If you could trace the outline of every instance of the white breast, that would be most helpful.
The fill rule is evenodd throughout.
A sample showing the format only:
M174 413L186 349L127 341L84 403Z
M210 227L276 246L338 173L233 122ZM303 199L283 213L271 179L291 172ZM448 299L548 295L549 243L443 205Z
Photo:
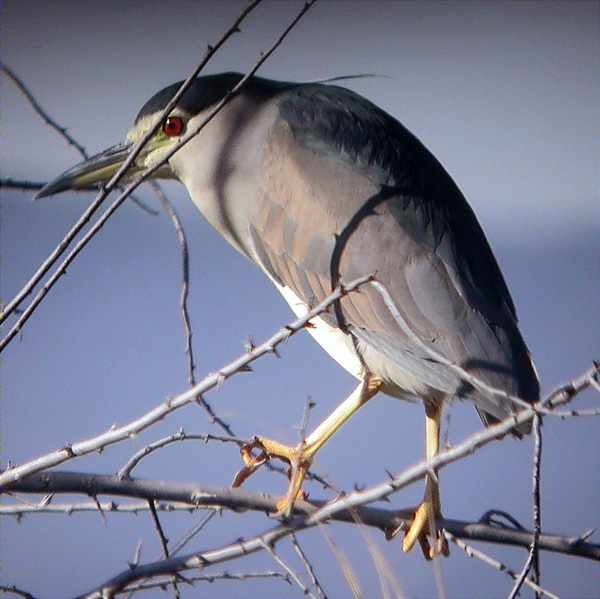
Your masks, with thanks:
M349 336L328 324L320 317L315 317L310 321L314 326L307 329L312 336L326 352L351 374L359 380L363 379L363 367L357 355L352 342ZM306 316L310 308L288 287L281 286L267 273L272 282L298 317Z
M427 390L423 383L413 374L387 358L373 348L361 343L362 358L369 371L378 376L383 384L382 391L390 396L405 400L412 401L419 396L424 396ZM359 380L364 380L364 368L363 363L358 357L353 342L350 337L339 330L331 326L320 317L315 317L310 321L314 326L307 329L312 336L327 353L352 375ZM306 315L310 308L288 287L281 286L263 269L278 290L298 317L302 317Z

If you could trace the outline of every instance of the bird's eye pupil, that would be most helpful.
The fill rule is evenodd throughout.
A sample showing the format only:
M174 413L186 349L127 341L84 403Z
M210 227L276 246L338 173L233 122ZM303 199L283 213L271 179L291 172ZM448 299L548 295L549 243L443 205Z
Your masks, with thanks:
M177 136L181 134L183 130L184 126L183 121L180 117L168 117L165 122L163 126L163 132L168 136Z

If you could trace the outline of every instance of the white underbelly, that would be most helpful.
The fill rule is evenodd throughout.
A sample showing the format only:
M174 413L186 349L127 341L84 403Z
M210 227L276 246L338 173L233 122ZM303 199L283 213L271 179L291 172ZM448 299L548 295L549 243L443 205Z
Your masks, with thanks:
M320 317L315 317L310 321L313 326L306 329L326 352L351 374L359 380L363 378L363 367L356 353L351 338L340 330L331 326ZM283 287L269 277L298 318L306 315L311 308L304 302L288 287Z
M373 348L362 345L364 363L370 372L378 376L383 383L383 392L394 397L410 401L416 396L423 396L426 391L425 387L414 375L388 359ZM310 322L313 326L306 329L326 352L353 376L359 380L363 380L365 368L362 361L358 357L352 339L340 330L331 326L320 317L313 317ZM278 284L270 274L263 267L263 270L297 316L302 317L306 315L310 308L289 287Z

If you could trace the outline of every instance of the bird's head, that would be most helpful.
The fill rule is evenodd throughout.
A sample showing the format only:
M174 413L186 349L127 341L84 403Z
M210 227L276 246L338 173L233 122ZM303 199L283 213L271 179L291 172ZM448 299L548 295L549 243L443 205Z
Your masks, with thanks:
M125 182L159 163L186 134L195 129L221 99L234 87L242 76L236 73L225 73L218 75L208 76L196 79L188 89L176 106L162 122L154 134L145 145L122 179ZM126 134L125 141L109 148L70 168L39 191L35 198L41 198L69 190L90 189L107 183L122 166L131 150L161 118L161 114L183 82L178 82L159 91L146 102L139 112L132 127ZM185 179L185 162L178 153L155 172L151 178L174 178ZM186 151L186 145L180 150L183 156Z

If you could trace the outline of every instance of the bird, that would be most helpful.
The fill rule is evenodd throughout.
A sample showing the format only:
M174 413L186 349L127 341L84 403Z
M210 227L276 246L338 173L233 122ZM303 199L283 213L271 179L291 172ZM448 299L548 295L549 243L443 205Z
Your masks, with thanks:
M241 450L244 464L232 483L238 486L266 461L277 457L291 465L288 493L278 503L280 517L290 516L316 452L368 401L383 394L403 400L422 400L425 410L425 452L428 460L438 454L442 411L452 399L470 399L486 427L520 410L509 398L487 393L463 380L448 364L431 358L430 349L487 384L531 403L539 401L539 381L530 353L519 330L516 309L501 270L473 210L450 175L423 143L395 118L358 93L330 82L292 82L253 76L247 79L203 130L180 149L152 176L180 181L205 219L223 238L264 273L298 316L303 316L342 283L371 273L386 292L411 333L407 334L380 293L369 284L335 302L334 309L311 319L308 331L333 359L359 381L357 387L296 447L258 435ZM182 83L167 86L144 103L124 141L64 172L40 191L38 197L105 184L124 162L132 146L162 117L162 123L126 175L130 178L159 162L186 133L193 130L243 79L237 72L198 76L166 117L160 115ZM442 517L439 481L434 470L426 476L424 496L402 541L405 552L419 542L427 560L448 551L436 521ZM515 436L527 435L531 427L524 423L512 431Z

